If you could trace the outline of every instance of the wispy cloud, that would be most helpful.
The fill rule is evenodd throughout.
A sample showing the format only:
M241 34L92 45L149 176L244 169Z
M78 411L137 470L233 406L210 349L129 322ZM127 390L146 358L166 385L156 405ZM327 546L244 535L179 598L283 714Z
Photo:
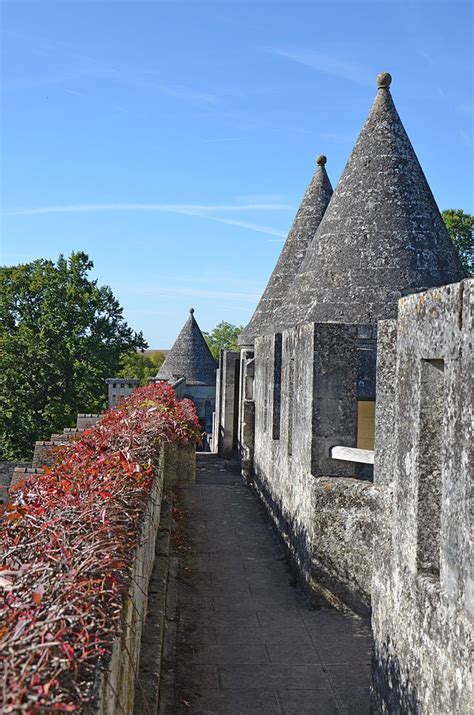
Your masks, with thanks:
M256 302L260 297L259 293L236 292L217 290L203 289L191 287L177 287L173 286L169 287L160 285L146 286L139 288L136 292L146 295L185 296L216 299L215 298L234 301Z
M9 32L8 34L24 42L30 50L34 47L42 53L54 57L56 66L62 69L41 74L40 73L19 77L10 76L3 84L3 89L31 89L92 81L121 85L158 93L180 100L203 106L214 106L220 103L220 99L215 94L170 80L169 73L130 65L115 65L97 58L73 51L61 44L45 42L21 33Z
M285 240L285 238L279 238L277 239L269 239L268 238L267 243L283 243Z
M464 113L470 114L474 114L474 104L472 103L460 103L457 108L459 112Z
M458 132L458 134L460 139L463 144L471 149L474 148L474 139L472 134L473 133L462 130Z
M20 209L8 212L4 215L22 216L27 215L109 212L160 212L191 216L238 227L267 235L286 237L285 233L272 227L242 220L238 218L225 218L215 213L244 212L259 212L290 211L294 209L290 204L276 203L261 203L218 205L194 204L153 204L131 203L105 203L103 204L81 204L46 206Z
M286 202L288 199L288 197L280 194L249 194L247 195L240 195L234 197L235 201L242 202L266 202L273 203Z
M258 203L223 205L191 204L156 204L134 203L101 203L97 204L80 204L60 205L26 208L19 209L8 212L8 215L20 215L65 213L131 211L147 211L197 214L205 214L209 212L254 211L281 211L292 210L293 206L281 203Z
M212 216L206 216L208 219L222 223L246 229L260 233L276 236L282 237L286 237L286 233L269 227L234 219L226 219L218 217Z
M290 48L277 48L266 50L272 54L306 66L318 71L324 74L332 76L364 86L368 86L373 87L373 73L367 68L353 61L345 61L337 56L310 49L288 47Z

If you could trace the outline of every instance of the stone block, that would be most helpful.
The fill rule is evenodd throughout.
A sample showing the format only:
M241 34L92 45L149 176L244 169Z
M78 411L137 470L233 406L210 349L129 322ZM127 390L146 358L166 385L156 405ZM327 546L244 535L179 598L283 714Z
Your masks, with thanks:
M374 713L406 712L453 713L469 712L471 703L468 645L472 636L472 622L468 583L472 552L469 517L470 465L472 450L472 356L473 280L402 298L399 305L395 383L395 436L382 430L377 436L377 449L382 450L376 478L380 485L388 485L381 496L381 519L387 520L387 536L378 542L374 552L373 604L373 626L375 649L373 673ZM393 401L393 391L389 390L384 399ZM390 448L393 454L392 463L387 455Z

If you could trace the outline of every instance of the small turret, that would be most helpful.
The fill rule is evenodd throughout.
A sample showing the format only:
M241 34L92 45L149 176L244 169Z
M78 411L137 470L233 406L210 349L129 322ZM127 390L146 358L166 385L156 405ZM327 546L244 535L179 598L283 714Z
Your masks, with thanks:
M263 294L250 321L239 337L239 344L244 345L252 345L256 337L274 332L278 327L275 323L275 318L298 269L305 255L307 248L319 225L333 193L332 187L325 168L327 160L324 155L319 155L316 160L317 168L312 180L307 189L297 213L279 258Z
M194 317L194 308L190 308L188 318L156 376L159 379L172 381L179 377L185 377L187 385L215 385L217 366L199 327Z

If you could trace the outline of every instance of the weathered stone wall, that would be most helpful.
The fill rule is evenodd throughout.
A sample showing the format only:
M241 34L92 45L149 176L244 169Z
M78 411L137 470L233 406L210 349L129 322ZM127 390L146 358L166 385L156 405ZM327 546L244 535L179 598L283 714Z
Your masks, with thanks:
M102 715L130 715L133 711L135 688L135 679L139 661L141 636L146 610L149 581L154 562L156 537L159 525L163 490L163 479L160 475L154 482L147 511L144 519L140 543L136 551L129 590L122 615L122 635L114 644L110 662L98 685L98 706L96 712Z
M184 397L191 399L195 405L198 418L205 427L205 431L211 433L212 429L212 415L215 410L216 384L215 383L211 385L198 385L186 384Z
M352 463L329 459L329 448L337 443L353 447L356 443L357 415L357 329L353 326L329 324L308 324L283 332L281 343L281 383L279 391L274 386L275 350L280 351L274 335L257 339L255 349L255 450L253 466L255 486L265 502L305 581L314 593L322 595L336 606L348 606L357 612L367 614L370 602L372 545L377 532L377 506L374 486L351 477L356 472ZM279 430L275 430L275 414L279 414Z
M121 400L127 397L139 386L140 382L138 379L130 378L122 378L114 377L112 378L107 378L105 381L108 387L108 404L109 408L113 408L117 406Z
M164 486L192 484L195 480L196 457L195 443L187 445L163 444L160 462L160 477L155 479L143 525L140 542L136 551L129 591L122 615L122 635L114 645L108 668L98 683L98 706L96 712L100 715L131 715L134 711L134 703L137 673L140 656L140 646L148 599L148 586L155 559L155 544L159 527Z
M59 449L67 442L67 437L60 440L44 440L36 441L32 462L32 467L51 466Z
M387 379L377 417L376 487L380 492L382 534L374 550L373 606L374 662L373 713L469 713L472 705L469 646L472 635L472 598L468 591L469 575L472 570L472 545L469 520L471 495L472 415L472 356L473 280L403 298L400 302L397 331L390 322L380 329L387 348L387 359L382 369Z
M240 352L234 351L221 351L216 383L216 398L215 415L213 429L213 449L222 457L231 457L236 455L237 447L238 416Z
M164 443L161 452L160 467L165 481L165 485L182 485L195 483L196 461L196 445L194 441L187 445L180 445L173 443Z
M76 427L79 429L87 429L95 425L101 419L101 415L97 413L96 414L92 413L86 413L82 414L78 414L77 417Z

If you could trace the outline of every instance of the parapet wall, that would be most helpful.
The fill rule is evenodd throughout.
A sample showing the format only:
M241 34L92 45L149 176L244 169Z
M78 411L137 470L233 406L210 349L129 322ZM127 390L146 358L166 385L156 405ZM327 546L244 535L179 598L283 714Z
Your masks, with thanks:
M373 682L373 714L418 713L469 713L472 702L469 647L472 639L472 603L469 599L469 576L472 572L472 542L470 538L472 430L472 375L473 279L400 299L398 319L379 322L378 340L374 483L357 479L353 464L330 459L331 445L355 446L357 398L356 326L337 324L309 324L256 340L254 394L254 430L242 447L254 452L253 466L243 465L244 474L253 476L255 485L310 590L339 607L347 606L361 614L372 614L374 645Z
M375 482L380 485L380 519L384 534L374 549L374 575L372 588L374 652L374 713L420 712L428 714L469 713L473 703L469 648L472 637L472 597L469 590L469 581L472 570L472 542L470 535L472 504L472 339L474 296L472 279L409 297L400 300L397 330L385 324L386 368L392 378L387 387L387 401L380 407L382 414L377 429Z
M306 582L312 591L339 607L348 606L360 614L368 614L370 605L372 547L377 531L377 506L373 484L355 479L355 464L329 458L329 449L334 445L356 446L357 432L357 327L343 324L306 324L278 335L262 337L255 342L255 401L254 474L255 486L264 500Z
M132 715L134 711L135 690L137 686L136 677L139 665L141 640L147 607L149 583L155 560L155 547L160 521L163 494L166 487L187 485L195 483L196 465L196 446L194 440L188 445L164 443L161 451L160 466L160 478L155 479L144 520L139 545L135 553L128 596L125 602L122 614L122 634L113 647L111 659L98 687L99 698L96 712L100 715Z

